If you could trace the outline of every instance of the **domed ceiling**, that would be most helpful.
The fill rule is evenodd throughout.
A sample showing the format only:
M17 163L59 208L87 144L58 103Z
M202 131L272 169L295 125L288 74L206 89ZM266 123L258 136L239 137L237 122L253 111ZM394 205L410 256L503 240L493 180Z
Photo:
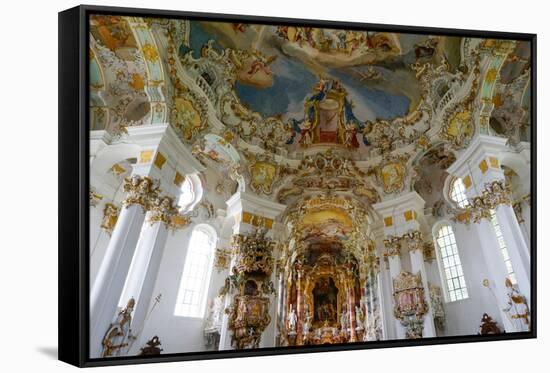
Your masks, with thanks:
M104 16L93 16L90 27L90 68L91 96L90 110L92 129L104 129L123 137L129 127L168 122L200 161L236 184L230 187L226 179L219 182L220 191L240 187L285 203L308 193L327 191L342 193L373 203L389 196L420 188L430 190L429 182L418 181L431 175L425 168L423 159L435 152L455 155L467 146L476 132L508 137L512 145L528 139L530 120L530 45L521 41L465 38L445 36L271 25Z

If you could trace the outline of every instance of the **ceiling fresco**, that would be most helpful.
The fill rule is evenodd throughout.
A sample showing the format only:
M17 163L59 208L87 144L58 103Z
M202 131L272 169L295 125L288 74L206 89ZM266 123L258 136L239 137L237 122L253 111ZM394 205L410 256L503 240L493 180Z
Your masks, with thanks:
M292 204L306 197L330 193L344 195L369 205L416 189L427 195L441 187L444 170L440 163L454 158L466 148L476 133L506 137L512 147L530 138L530 94L531 60L529 42L519 41L304 27L128 17L95 16L90 19L90 114L92 129L104 129L116 136L126 137L129 127L169 122L199 161L222 176L215 189L224 196L238 189L251 191L280 203Z
M265 65L251 67L251 72L256 68L258 79L238 81L235 89L242 102L255 111L267 116L280 116L284 118L300 118L303 114L304 103L316 92L315 88L321 79L335 79L347 89L349 102L353 103L355 113L360 120L392 119L403 116L418 105L421 97L421 85L409 65L419 61L436 63L443 58L455 60L460 44L459 38L446 38L441 41L430 36L389 34L364 31L353 31L257 25L235 25L207 22L191 22L190 50L197 51L209 40L216 40L212 47L219 50L227 48L259 51L265 57Z

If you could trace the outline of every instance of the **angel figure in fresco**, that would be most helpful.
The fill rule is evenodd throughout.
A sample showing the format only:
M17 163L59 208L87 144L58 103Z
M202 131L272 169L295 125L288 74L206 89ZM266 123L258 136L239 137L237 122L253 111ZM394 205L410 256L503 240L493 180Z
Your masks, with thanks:
M519 331L530 331L530 313L526 298L518 291L517 286L513 284L509 278L506 278L505 283L507 290L508 305L504 308L504 312L510 315L510 317L513 321L518 332Z
M357 140L357 133L358 133L356 125L352 122L347 122L345 125L345 145L349 148L357 148L359 147L359 143Z
M301 133L300 144L305 147L309 147L312 143L312 135L311 131L312 127L311 122L306 117L303 122L301 126Z

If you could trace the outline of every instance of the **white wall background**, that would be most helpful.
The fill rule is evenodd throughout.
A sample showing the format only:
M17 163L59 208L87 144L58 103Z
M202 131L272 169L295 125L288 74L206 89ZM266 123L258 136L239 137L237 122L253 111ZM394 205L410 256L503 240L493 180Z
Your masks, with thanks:
M2 119L0 152L2 159L0 188L1 204L0 280L1 370L8 372L28 371L59 372L74 371L72 367L57 361L57 78L57 11L76 5L77 1L33 2L20 0L3 2L1 29L1 70ZM546 67L550 65L550 26L544 1L495 1L463 0L454 2L397 0L375 1L300 2L293 0L260 1L228 0L191 2L178 0L166 0L89 1L96 4L321 19L343 20L380 23L533 32L539 34L538 84L539 112L539 164L550 164L550 152L545 140L550 139L549 112L543 101L550 95L550 81ZM538 268L539 339L535 340L452 345L240 359L119 367L109 369L113 372L142 372L154 370L158 372L212 372L259 369L262 373L288 371L338 371L345 367L352 371L376 370L439 372L490 371L540 371L550 346L548 313L549 275L546 265L550 260L547 248L550 241L543 235L539 239ZM538 189L543 191L548 189L550 173L542 167L538 176ZM549 208L548 195L540 194L538 206L539 211ZM550 220L543 214L538 215L542 234Z

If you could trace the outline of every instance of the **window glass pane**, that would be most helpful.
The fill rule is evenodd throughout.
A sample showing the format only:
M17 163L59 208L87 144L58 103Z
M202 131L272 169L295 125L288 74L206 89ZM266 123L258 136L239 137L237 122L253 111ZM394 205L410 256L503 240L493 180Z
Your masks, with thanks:
M501 252L508 274L508 277L514 285L517 283L516 277L513 268L511 260L510 260L506 244L496 214L496 210L491 210L491 222L493 226Z
M205 306L212 261L215 239L210 231L200 226L193 230L189 243L175 309L175 314L179 316L192 317L204 317Z
M455 178L452 183L451 186L451 191L450 195L452 200L457 203L458 206L462 208L466 207L469 203L465 192L465 187L463 182L461 178ZM443 233L448 234L448 231Z
M438 245L441 256L441 260L443 267L443 273L445 277L449 299L450 301L454 301L464 299L468 297L464 275L453 230L451 226L447 225L443 225L439 230L435 239Z

